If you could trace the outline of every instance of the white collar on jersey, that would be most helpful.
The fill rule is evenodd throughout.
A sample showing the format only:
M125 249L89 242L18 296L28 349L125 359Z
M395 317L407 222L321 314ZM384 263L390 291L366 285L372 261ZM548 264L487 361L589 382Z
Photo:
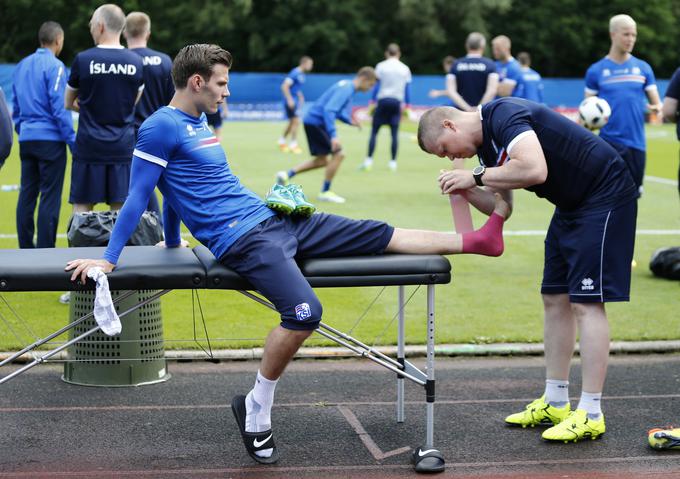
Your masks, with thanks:
M123 49L126 48L121 45L98 45L95 47L105 49Z

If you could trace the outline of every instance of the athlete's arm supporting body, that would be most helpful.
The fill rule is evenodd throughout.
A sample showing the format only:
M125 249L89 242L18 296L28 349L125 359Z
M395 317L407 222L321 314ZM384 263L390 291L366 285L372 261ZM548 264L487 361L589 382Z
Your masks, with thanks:
M165 168L161 166L134 156L132 163L129 193L115 223L108 246L103 259L77 259L67 263L66 271L74 270L70 280L75 281L79 275L81 282L86 283L87 271L90 267L100 267L106 274L114 269L123 248L134 231L148 203L148 200ZM179 246L177 239L179 235L179 225L178 221L172 226L176 228L177 235L172 238L173 246ZM173 221L169 215L164 214L164 219ZM170 226L166 224L164 227L166 232Z
M531 132L526 134L513 145L508 153L511 158L505 164L499 167L493 167L487 168L483 176L483 185L499 190L519 189L546 182L548 169L544 154L535 132ZM443 171L439 177L440 186L443 194L449 194L457 190L468 190L475 187L476 183L471 171L462 170Z

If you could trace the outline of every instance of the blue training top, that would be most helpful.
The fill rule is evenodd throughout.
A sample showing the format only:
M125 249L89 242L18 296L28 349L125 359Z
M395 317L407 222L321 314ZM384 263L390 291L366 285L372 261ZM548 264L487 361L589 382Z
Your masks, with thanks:
M522 76L521 68L519 62L513 57L504 62L500 61L501 60L496 61L496 66L499 77L499 82L510 82L514 84L514 88L510 96L517 96L518 88L521 88Z
M557 206L560 210L567 211L584 208L595 209L611 207L622 201L635 198L637 190L627 166L613 147L585 128L543 105L517 98L501 98L482 106L480 110L483 132L483 144L478 150L480 163L488 167L501 166L510 159L511 150L517 142L532 131L536 134L543 151L549 169L545 183L525 188Z
M294 67L288 74L284 80L290 80L289 89L292 97L297 105L298 100L297 95L300 90L305 82L305 75L300 67ZM285 96L284 99L285 102Z
M496 72L496 65L491 59L478 55L469 55L457 60L452 66L448 74L455 76L457 91L467 103L473 107L479 105L487 87L487 83L489 75Z
M77 90L80 112L76 144L76 160L91 163L109 163L130 162L135 139L134 124L135 102L138 94L143 88L143 64L140 56L124 48L104 47L100 46L83 51L77 54L72 64L68 87Z
M543 88L544 90L542 79L540 74L531 68L521 68L522 76L522 81L515 92L517 97L540 103L544 103L543 94Z
M121 211L113 231L104 258L115 265L123 247L134 230L156 184L164 196L164 226L167 246L176 246L179 242L179 221L183 221L194 237L210 249L217 259L222 257L236 240L261 222L275 214L257 195L241 185L239 179L231 172L223 149L207 124L205 115L194 117L172 107L163 107L145 121L140 130L133 157L129 195Z
M37 140L65 142L72 146L75 141L75 133L73 125L71 112L64 108L64 94L66 86L66 72L64 64L47 48L38 48L35 52L19 62L13 74L13 109L12 113L15 129L19 135L19 141L33 141Z
M305 116L303 122L307 124L315 125L324 127L331 139L336 138L337 134L335 126L335 122L336 118L348 124L352 124L351 115L351 100L355 90L352 80L340 80L324 92L314 103Z
M611 108L612 112L608 122L600 131L600 135L603 139L643 151L647 150L644 132L644 114L647 100L645 91L656 88L655 76L649 64L631 55L629 59L620 65L606 57L590 66L586 74L586 93L597 95L607 101Z
M135 107L135 130L139 129L142 123L158 109L169 104L175 92L174 86L171 75L172 65L172 61L167 54L148 48L135 48L129 50L142 57L143 67L144 92Z

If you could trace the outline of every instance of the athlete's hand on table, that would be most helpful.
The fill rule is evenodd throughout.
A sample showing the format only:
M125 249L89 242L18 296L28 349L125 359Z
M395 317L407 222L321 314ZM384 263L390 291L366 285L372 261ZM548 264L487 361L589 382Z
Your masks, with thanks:
M183 239L182 238L180 242L178 245L167 247L164 240L159 242L155 245L156 247L167 248L174 248L183 247L185 248L190 246L190 244L187 240Z
M82 284L86 284L88 270L95 267L101 268L104 273L110 273L115 267L115 265L103 259L77 259L68 262L65 268L65 271L69 271L73 270L70 280L75 281L80 275L80 280Z
M450 194L456 192L456 190L467 190L476 186L476 183L471 171L467 170L458 169L454 170L442 170L438 178L442 194Z

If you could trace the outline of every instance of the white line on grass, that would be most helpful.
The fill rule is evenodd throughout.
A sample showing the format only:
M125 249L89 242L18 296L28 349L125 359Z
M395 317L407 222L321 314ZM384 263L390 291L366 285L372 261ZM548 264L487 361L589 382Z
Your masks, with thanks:
M670 179L652 176L647 175L643 178L647 181L649 181L662 184L674 186L678 186L678 182L679 181Z

